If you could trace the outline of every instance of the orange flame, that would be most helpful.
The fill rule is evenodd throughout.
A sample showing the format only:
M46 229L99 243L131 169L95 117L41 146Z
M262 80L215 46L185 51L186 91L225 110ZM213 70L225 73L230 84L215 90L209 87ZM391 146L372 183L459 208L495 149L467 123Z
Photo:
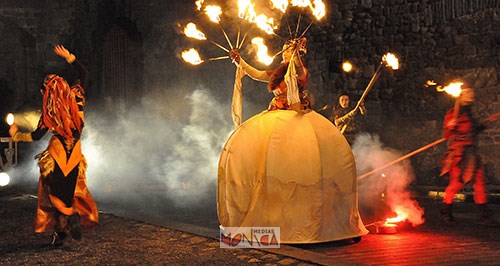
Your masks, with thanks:
M439 85L433 80L427 80L425 84L423 85L426 87L436 86L436 91L441 92L445 92L455 98L459 97L462 91L461 87L464 83L459 81L450 83L446 86Z
M444 87L441 87L439 86L436 88L438 92L444 91L450 95L455 98L459 97L462 91L461 86L465 83L461 82L453 82L455 83L450 83L450 84Z
M292 0L291 3L292 6L301 7L307 7L311 5L311 4L310 0Z
M196 39L201 40L205 40L207 39L204 33L197 29L197 25L191 22L189 23L188 23L184 29L184 33L187 37Z
M253 22L261 29L267 33L269 34L273 34L274 32L275 25L274 24L274 20L273 18L269 18L263 14L261 14L256 17L255 18Z
M239 12L238 14L240 18L244 18L245 16L245 14L247 14L249 9L252 9L253 11L253 5L251 4L251 0L238 0L238 8Z
M193 48L191 48L188 50L183 51L181 57L182 55L183 60L189 63L194 65L198 65L204 62L203 59L202 61L197 50Z
M195 1L195 3L197 10L201 10L202 6L204 2L204 0L199 0Z
M205 7L205 12L212 22L219 23L221 19L220 18L221 13L222 15L222 11L220 6L213 5L209 5Z
M272 5L273 3L273 8L275 8L279 10L284 13L285 13L288 7L288 0L271 0Z
M326 15L326 7L322 0L314 0L313 4L310 4L310 7L314 16L315 16L317 20L319 20Z
M249 1L245 1L239 0L238 2L239 12L239 16L244 19L248 21L257 25L261 29L269 34L274 34L274 29L278 27L274 23L274 19L270 18L263 14L257 14L254 8L254 4Z
M265 65L269 65L273 62L274 58L268 55L268 48L264 43L264 42L263 38L259 37L254 37L251 42L256 46L257 52L257 60L260 62L264 63Z
M386 223L392 223L392 224L401 222L405 221L408 217L408 215L402 208L396 207L395 210L397 216L396 217L388 218L386 219Z
M399 61L397 57L393 54L391 53L387 53L382 57L382 61L385 62L386 66L387 66L393 69L393 70L397 70L399 67Z

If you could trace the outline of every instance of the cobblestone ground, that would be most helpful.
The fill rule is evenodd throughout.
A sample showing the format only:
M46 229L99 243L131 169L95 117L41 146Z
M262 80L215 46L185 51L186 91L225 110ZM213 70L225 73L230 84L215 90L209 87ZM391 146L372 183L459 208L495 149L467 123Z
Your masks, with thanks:
M163 227L153 225L107 214L101 213L99 226L89 231L85 231L81 241L68 240L62 247L55 248L50 245L50 234L34 234L33 229L33 220L35 212L36 200L33 196L28 195L13 187L2 187L0 193L0 265L131 265L301 265L314 265L306 262L256 249L220 249L218 240L199 236Z

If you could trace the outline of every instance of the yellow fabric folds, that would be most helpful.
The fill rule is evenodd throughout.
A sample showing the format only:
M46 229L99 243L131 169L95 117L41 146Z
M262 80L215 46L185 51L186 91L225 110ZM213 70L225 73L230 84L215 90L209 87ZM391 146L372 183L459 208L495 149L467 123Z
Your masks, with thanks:
M360 236L368 233L361 220L358 209L356 175L354 158L348 143L332 123L314 111L301 115L291 110L277 110L263 112L249 119L234 131L224 146L220 159L218 175L218 213L220 224L225 227L280 227L281 243L312 243L332 241Z

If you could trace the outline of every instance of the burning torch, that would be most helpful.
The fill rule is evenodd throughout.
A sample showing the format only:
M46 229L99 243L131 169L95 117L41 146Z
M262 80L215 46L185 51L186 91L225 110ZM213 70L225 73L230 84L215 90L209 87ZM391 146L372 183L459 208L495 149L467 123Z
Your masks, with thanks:
M376 71L375 72L366 88L356 106L353 110L357 112L364 101L368 93L369 92L380 75L383 66L389 67L395 70L399 69L399 61L397 57L393 54L392 53L388 53L383 56L381 61ZM343 134L347 127L350 121L350 120L342 127L341 132Z

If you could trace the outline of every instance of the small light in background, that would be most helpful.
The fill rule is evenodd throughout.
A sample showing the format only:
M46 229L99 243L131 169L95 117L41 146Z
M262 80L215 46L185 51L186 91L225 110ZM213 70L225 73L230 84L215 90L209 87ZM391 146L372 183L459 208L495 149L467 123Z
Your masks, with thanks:
M347 61L344 61L342 64L342 70L347 73L351 72L353 70L353 66L351 62Z
M14 115L11 113L9 113L6 117L6 121L9 126L14 124Z
M0 186L7 186L10 182L10 177L7 173L3 172L0 172Z

